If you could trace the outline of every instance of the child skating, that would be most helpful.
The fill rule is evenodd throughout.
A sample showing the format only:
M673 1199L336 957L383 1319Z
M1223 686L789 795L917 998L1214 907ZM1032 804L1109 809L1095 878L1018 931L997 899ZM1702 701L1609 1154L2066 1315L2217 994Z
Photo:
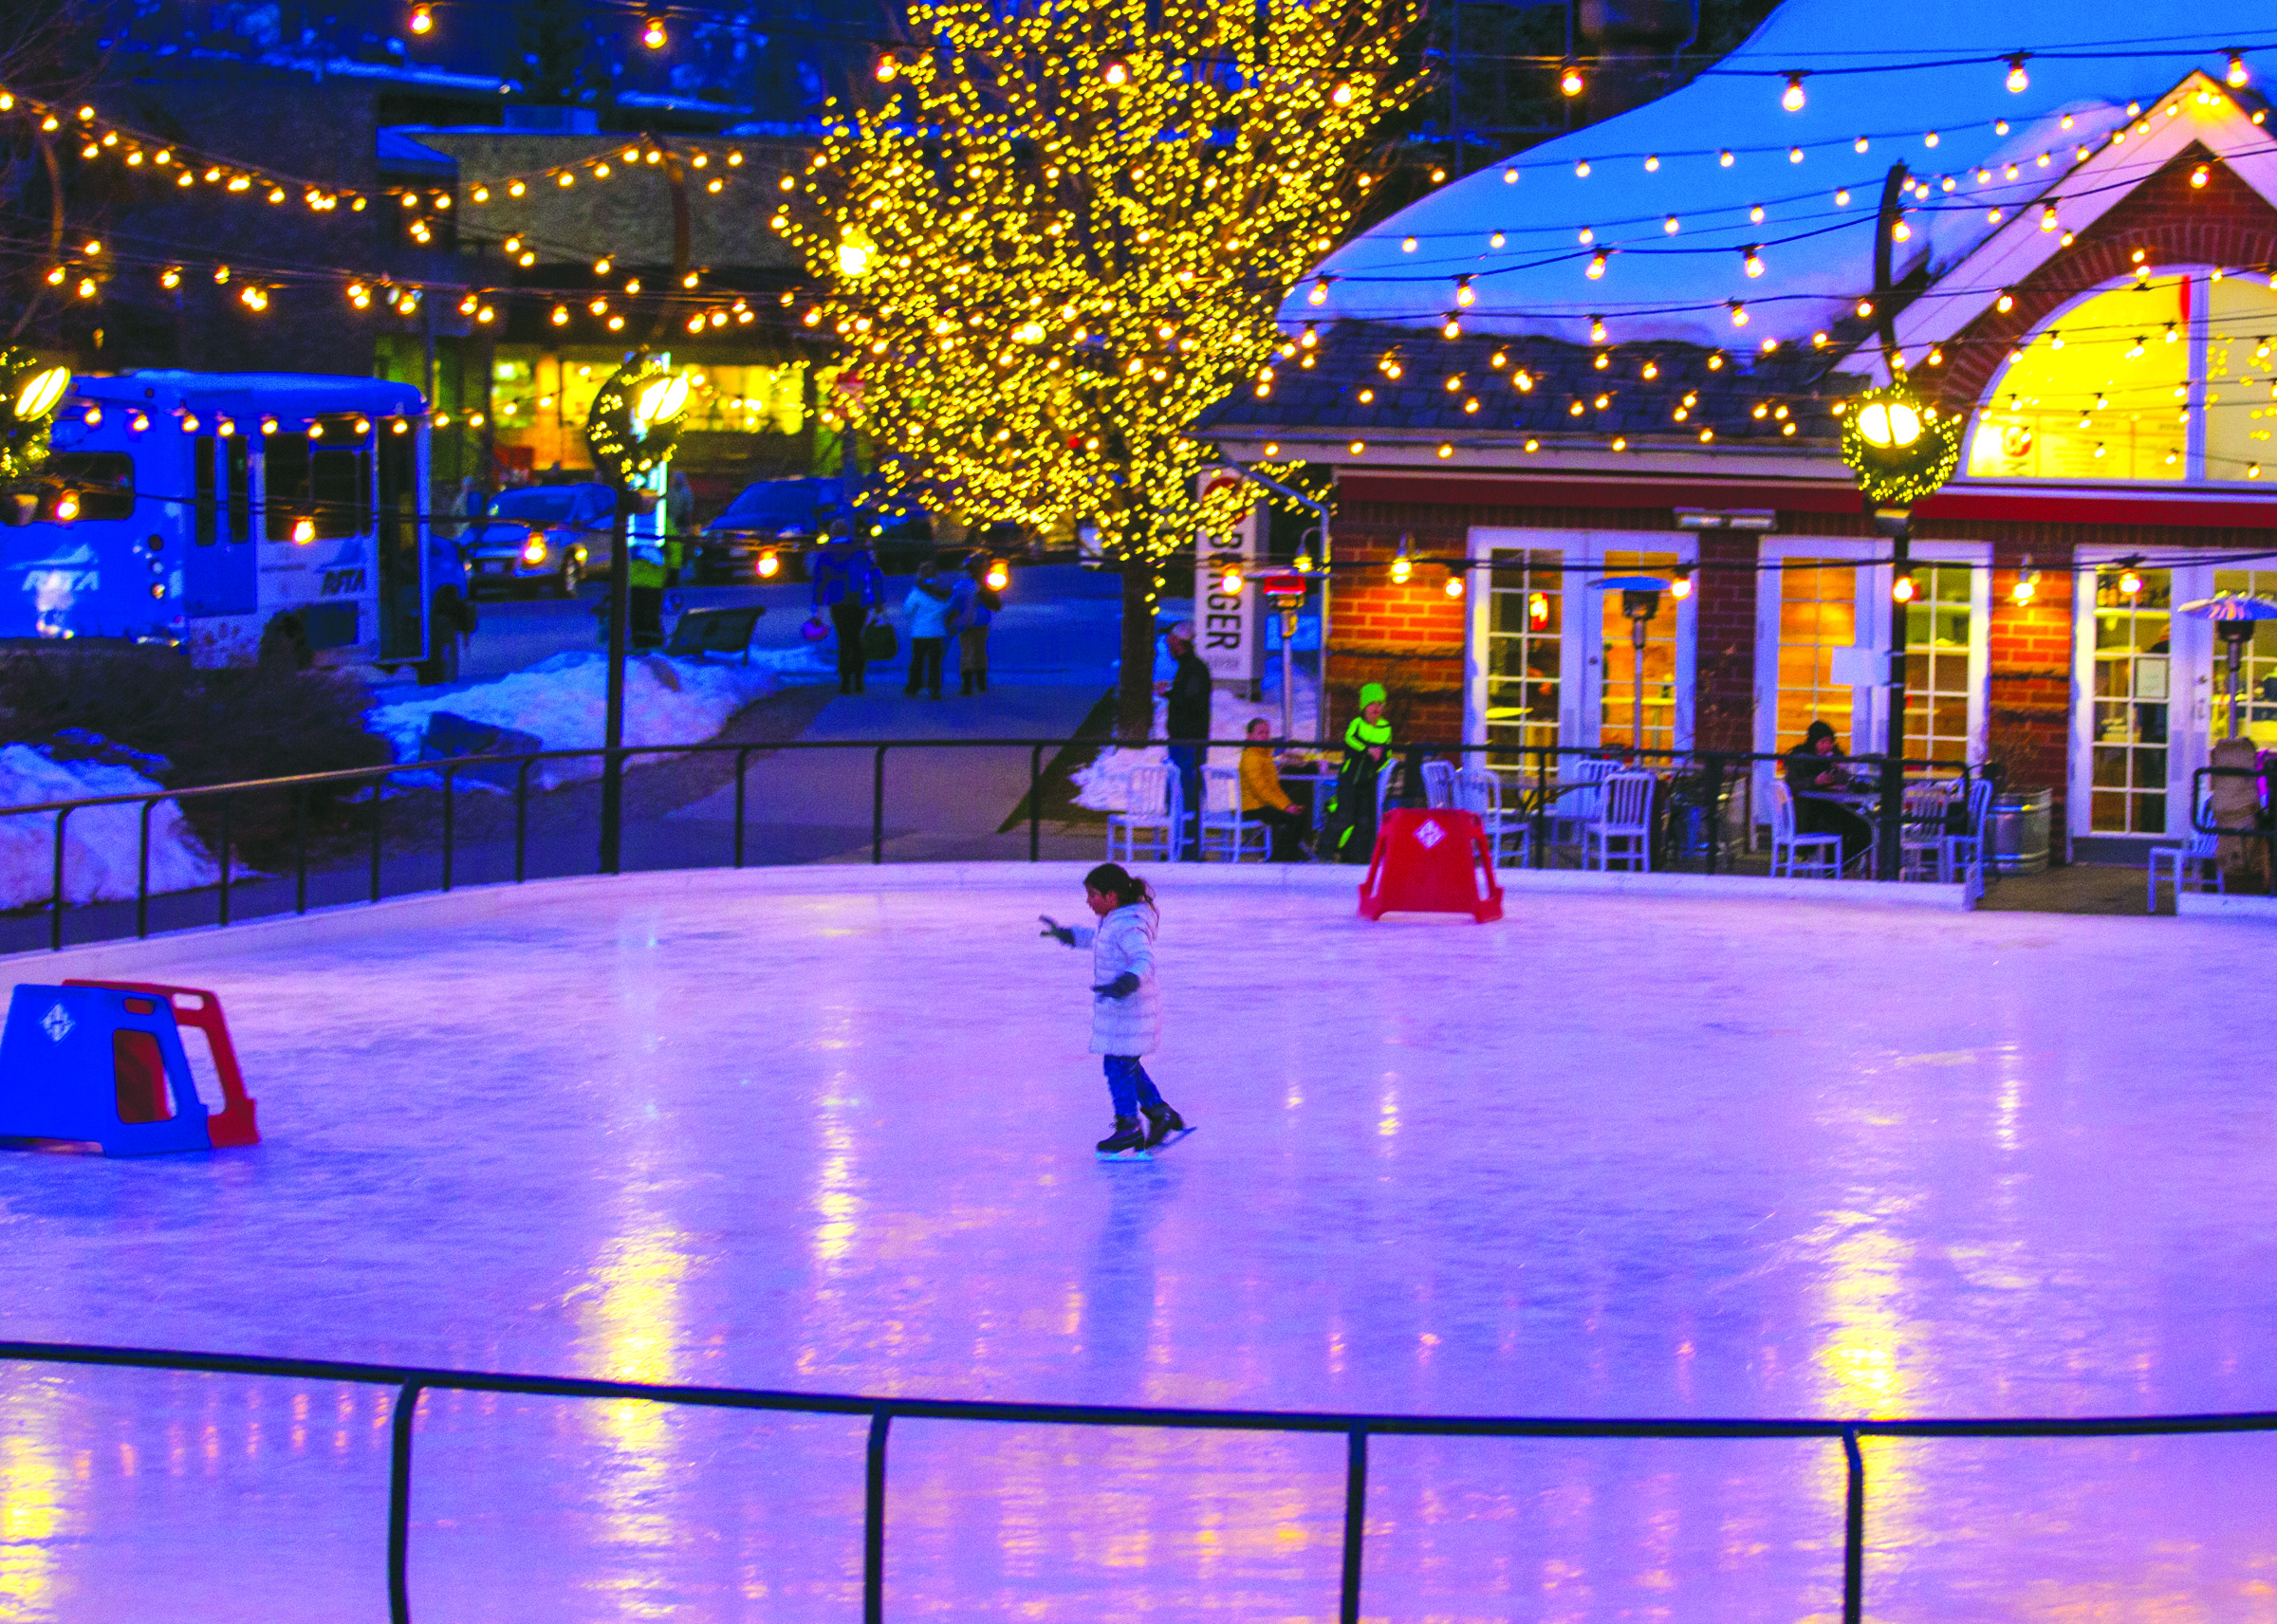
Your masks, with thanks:
M1094 1009L1090 1051L1101 1055L1115 1111L1114 1132L1096 1147L1103 1159L1147 1159L1153 1147L1192 1131L1176 1112L1162 1099L1140 1059L1158 1045L1161 1021L1153 953L1158 914L1149 885L1115 863L1103 863L1084 876L1085 899L1101 922L1096 928L1063 926L1044 915L1045 933L1072 948L1092 948Z

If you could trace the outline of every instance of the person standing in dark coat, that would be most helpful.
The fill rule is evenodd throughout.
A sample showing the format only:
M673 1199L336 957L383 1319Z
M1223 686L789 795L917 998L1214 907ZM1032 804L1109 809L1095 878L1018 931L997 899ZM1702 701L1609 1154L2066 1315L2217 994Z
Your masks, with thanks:
M863 636L871 609L880 600L883 580L868 549L855 542L848 522L842 520L832 523L829 540L809 561L815 610L827 613L835 631L841 694L855 694L864 692L867 663Z
M1171 628L1166 640L1176 666L1173 681L1157 689L1166 695L1166 733L1171 762L1179 775L1186 821L1180 842L1182 860L1198 860L1203 764L1212 722L1212 678L1208 665L1194 653L1194 623L1182 619Z

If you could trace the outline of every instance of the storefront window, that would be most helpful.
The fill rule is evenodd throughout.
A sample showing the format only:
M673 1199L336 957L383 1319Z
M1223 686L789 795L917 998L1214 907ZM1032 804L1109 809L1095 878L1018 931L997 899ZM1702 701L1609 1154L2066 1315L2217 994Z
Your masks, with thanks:
M1907 609L1906 755L1910 758L1958 763L1968 760L1970 741L1970 689L1972 571L1962 563L1915 563L1912 572L1916 596Z
M2157 834L2166 832L2169 724L2173 682L2171 646L2173 586L2170 570L2111 568L2099 571L2094 580L2095 625L2092 688L2092 780L2090 828L2094 833Z
M1632 626L1624 613L1620 591L1602 592L1602 701L1598 744L1628 747L1637 741L1637 654ZM1674 599L1663 594L1655 618L1647 622L1643 657L1643 747L1672 751L1675 745L1678 606ZM1606 551L1601 565L1606 576L1643 575L1672 580L1679 560L1672 553Z
M1835 650L1850 648L1857 642L1859 571L1855 565L1828 561L1791 558L1776 575L1780 584L1780 632L1774 750L1783 752L1801 741L1813 719L1828 721L1841 740L1850 738L1854 692L1847 679L1837 681Z
M2252 638L2245 645L2240 670L2239 733L2262 749L2277 748L2277 621L2255 621ZM2212 737L2215 742L2231 736L2227 643L2217 637L2213 639ZM2213 577L2215 592L2277 598L2277 569L2216 570Z
M1560 555L1550 551L1496 552L1491 581L1487 656L1486 743L1510 753L1490 756L1492 765L1527 766L1515 752L1522 747L1558 746L1562 693L1562 642L1564 580Z
M2209 287L2209 334L2206 352L2206 478L2217 481L2277 478L2277 463L2265 471L2273 448L2272 432L2277 430L2277 290L2255 279L2230 277Z

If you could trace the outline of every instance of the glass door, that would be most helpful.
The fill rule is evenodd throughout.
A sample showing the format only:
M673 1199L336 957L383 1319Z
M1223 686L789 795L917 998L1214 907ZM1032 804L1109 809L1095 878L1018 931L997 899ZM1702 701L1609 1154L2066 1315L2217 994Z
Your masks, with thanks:
M2252 622L2253 637L2242 648L2236 732L2261 749L2277 748L2277 619ZM2210 744L2231 737L2231 724L2228 662L2229 645L2216 635L2212 643L2212 656ZM2216 569L2213 574L2213 592L2277 598L2277 567L2252 569Z
M1586 743L1612 748L1640 747L1648 750L1672 751L1689 745L1689 729L1680 726L1690 708L1680 665L1680 624L1687 611L1682 600L1662 593L1655 615L1646 621L1640 666L1634 625L1625 613L1620 591L1596 590L1601 641L1590 673L1597 724ZM1648 576L1673 581L1680 562L1676 552L1605 548L1598 558L1601 576Z
M1571 684L1566 667L1570 653L1565 628L1568 589L1564 548L1493 549L1482 626L1474 624L1472 660L1484 681L1477 714L1484 727L1475 741L1493 747L1488 765L1499 767L1531 766L1524 747L1552 747L1567 742L1564 723Z
M2080 583L2089 606L2087 706L2089 796L2085 832L2101 835L2163 835L2169 830L2170 717L2176 700L2173 650L2175 585L2173 570L2106 565Z

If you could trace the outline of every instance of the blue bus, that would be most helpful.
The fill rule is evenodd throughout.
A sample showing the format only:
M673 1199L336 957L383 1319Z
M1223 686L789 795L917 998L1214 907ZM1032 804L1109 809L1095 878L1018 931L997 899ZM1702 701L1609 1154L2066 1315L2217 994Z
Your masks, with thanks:
M23 523L0 529L0 639L98 638L178 647L198 666L281 659L295 665L411 667L428 683L455 677L462 637L473 630L463 568L450 541L435 536L422 498L428 488L428 428L420 393L408 385L349 376L142 371L76 378L54 417L40 499Z

